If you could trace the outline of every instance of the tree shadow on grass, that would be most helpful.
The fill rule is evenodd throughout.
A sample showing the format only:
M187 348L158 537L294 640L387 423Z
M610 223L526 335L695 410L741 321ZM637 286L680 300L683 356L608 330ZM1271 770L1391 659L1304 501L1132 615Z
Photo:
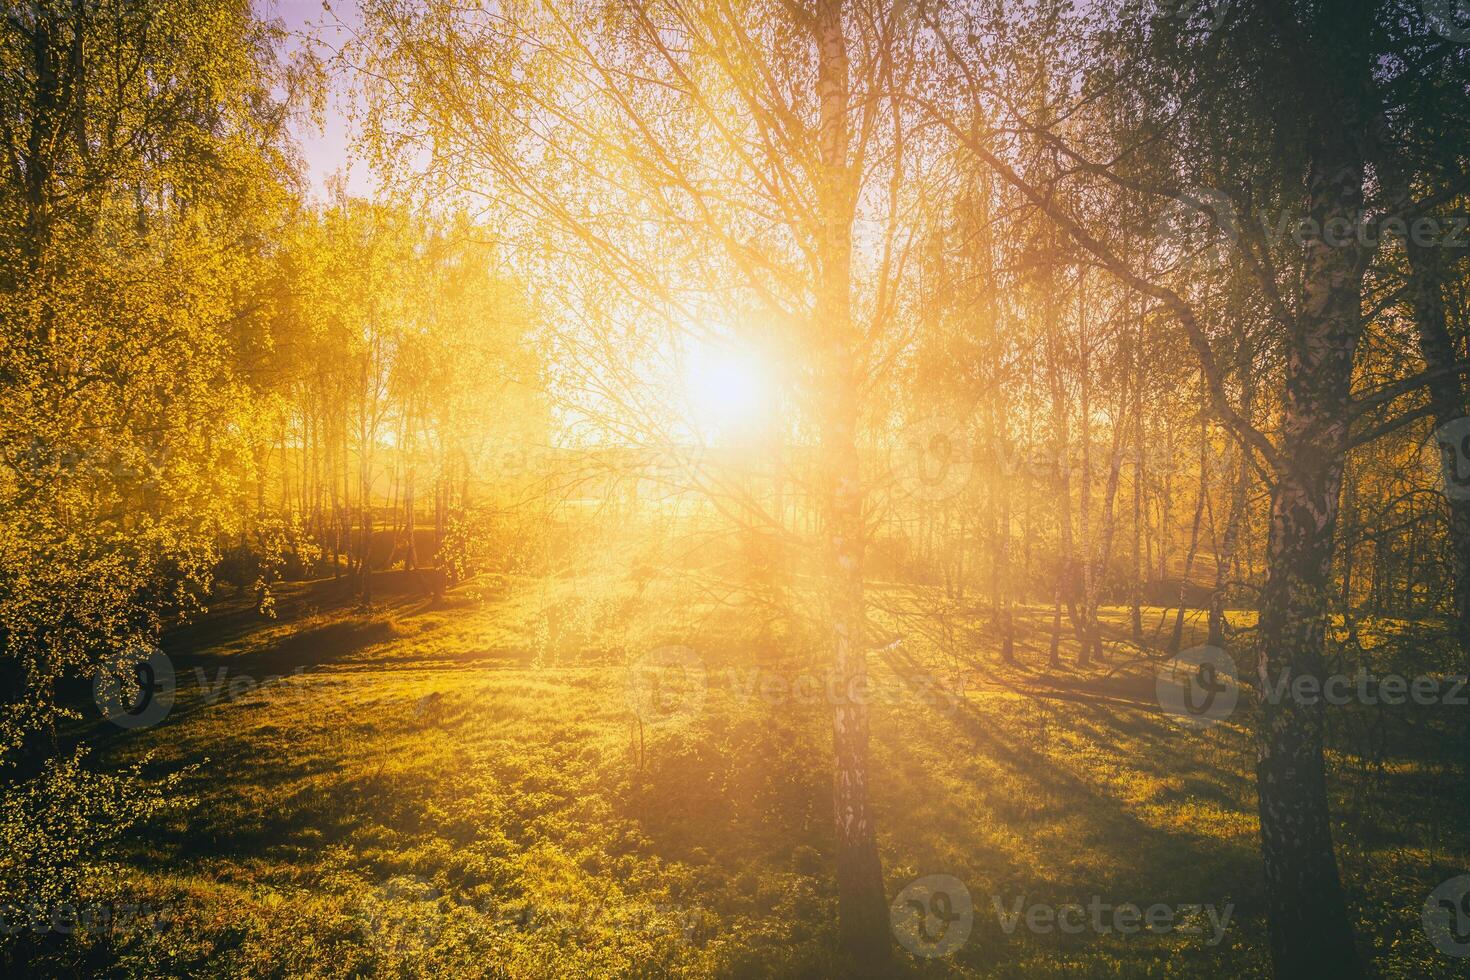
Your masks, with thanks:
M991 787L979 784L971 787L993 816L1018 812L1014 790L1034 793L1049 805L1023 818L1040 828L1074 818L1088 837L1076 846L1123 848L1127 859L1117 862L1110 880L1088 882L1088 886L1137 891L1139 885L1166 882L1179 864L1212 869L1238 887L1252 888L1256 872L1251 851L1240 844L1151 824L1135 813L1133 804L1116 793L1107 775L1097 780L1082 778L1081 768L1093 763L1111 766L1152 781L1181 780L1206 787L1203 796L1246 814L1253 804L1241 779L1219 772L1218 761L1201 756L1160 713L1113 701L1027 699L1021 694L984 699L990 710L968 697L949 710L946 704L918 705L902 736L909 750L943 757L960 753L979 761L1005 782ZM908 654L897 654L897 668L914 673L927 668ZM1057 866L1069 864L1065 856L1057 855ZM964 815L984 819L983 812Z
M262 679L268 675L280 675L302 668L308 669L341 662L368 648L394 639L397 634L390 619L375 616L339 619L289 633L277 641L252 651L225 656L165 648L177 670L191 671L194 667L226 666L233 672Z

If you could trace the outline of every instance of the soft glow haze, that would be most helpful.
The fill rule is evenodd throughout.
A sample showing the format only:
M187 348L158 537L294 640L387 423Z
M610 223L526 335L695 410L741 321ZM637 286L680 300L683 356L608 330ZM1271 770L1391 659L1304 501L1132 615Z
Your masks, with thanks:
M735 437L760 429L768 419L774 394L769 366L753 352L739 351L701 342L691 350L686 361L684 384L692 427L706 440Z

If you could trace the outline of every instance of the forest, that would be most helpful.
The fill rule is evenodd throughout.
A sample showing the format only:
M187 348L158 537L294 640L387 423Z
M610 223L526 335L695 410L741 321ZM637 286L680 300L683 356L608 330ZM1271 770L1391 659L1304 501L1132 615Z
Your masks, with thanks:
M21 977L1275 977L1470 977L1470 3L1442 0L2 0L0 71L0 973Z

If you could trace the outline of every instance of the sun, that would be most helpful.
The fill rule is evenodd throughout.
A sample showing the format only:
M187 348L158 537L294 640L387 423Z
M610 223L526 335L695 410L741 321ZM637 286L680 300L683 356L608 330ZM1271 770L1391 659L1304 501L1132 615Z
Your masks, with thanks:
M691 346L685 358L684 383L691 424L705 440L723 440L748 436L760 430L770 420L772 403L775 394L769 367L756 353L701 341Z

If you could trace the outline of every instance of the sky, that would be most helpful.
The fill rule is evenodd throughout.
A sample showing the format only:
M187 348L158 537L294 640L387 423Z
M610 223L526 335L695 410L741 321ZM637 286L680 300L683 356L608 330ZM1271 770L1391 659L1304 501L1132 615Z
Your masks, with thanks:
M350 160L349 147L352 133L348 118L350 99L346 82L338 77L329 93L325 123L319 130L309 119L298 120L292 127L306 164L310 187L315 195L324 198L327 178L340 173L346 177L348 191L360 195L370 195L377 186L364 162ZM361 22L356 0L252 0L258 17L281 20L293 36L282 55L289 56L311 38L315 39L324 58L339 49Z

